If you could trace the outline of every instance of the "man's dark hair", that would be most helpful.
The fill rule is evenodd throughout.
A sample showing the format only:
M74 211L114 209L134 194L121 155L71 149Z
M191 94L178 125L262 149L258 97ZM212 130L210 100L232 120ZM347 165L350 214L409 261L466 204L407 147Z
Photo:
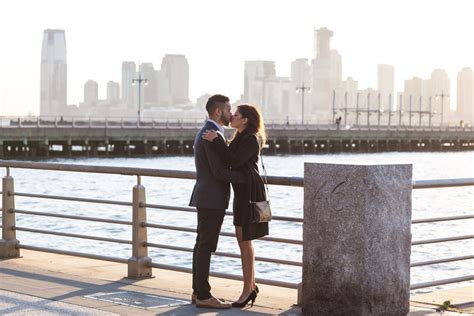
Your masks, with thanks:
M220 104L227 102L231 101L230 100L228 97L220 94L216 94L216 95L211 96L208 100L206 104L206 109L209 115L210 116Z

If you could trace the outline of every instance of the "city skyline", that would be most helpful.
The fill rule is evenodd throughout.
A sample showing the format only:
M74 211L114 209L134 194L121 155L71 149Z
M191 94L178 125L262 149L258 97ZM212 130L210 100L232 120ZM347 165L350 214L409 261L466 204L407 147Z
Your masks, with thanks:
M458 35L474 23L467 12L467 1L458 1L453 4L446 1L434 1L424 6L417 2L408 10L402 10L408 2L388 2L385 6L364 1L357 3L315 4L303 1L309 10L298 10L288 2L272 2L272 9L261 3L255 3L249 12L234 3L224 6L215 1L209 1L196 8L192 2L181 1L177 4L166 4L170 14L156 19L151 18L160 6L148 1L139 1L139 5L149 8L140 18L131 18L126 27L118 24L132 2L120 2L116 4L117 11L110 15L104 15L104 5L98 5L96 11L92 11L87 23L72 16L73 12L86 12L75 5L69 7L57 1L46 1L57 9L54 14L45 11L41 6L26 15L28 23L20 23L11 19L22 10L15 4L1 4L10 13L3 22L17 27L15 36L22 39L15 54L5 52L7 58L2 58L2 72L0 76L0 113L5 114L37 114L39 110L39 76L38 53L43 30L50 28L66 29L68 39L68 104L79 104L83 98L83 84L91 79L99 83L99 98L104 99L106 95L106 84L109 80L120 82L120 62L126 60L157 63L166 54L184 54L190 61L190 99L194 101L205 93L225 93L236 101L243 92L244 63L248 60L275 60L277 76L290 77L291 62L299 58L313 59L312 29L326 26L336 34L332 44L344 58L342 78L350 76L358 81L359 89L377 89L377 64L387 64L395 67L395 91L402 91L405 80L415 77L428 78L434 69L441 68L447 71L451 82L452 104L456 96L455 83L459 71L465 67L473 67L474 45ZM341 6L350 9L361 9L370 6L372 14L360 14L355 18L346 10L339 12ZM239 19L229 21L229 11L255 22L239 23ZM430 9L430 15L422 15L423 26L415 19L421 16L415 13L423 8ZM181 12L180 7L189 7L193 14L184 11L179 23L172 17ZM222 15L218 24L206 20L206 12L211 12L209 18ZM403 23L395 25L397 13L403 13ZM257 13L265 11L272 12L269 18ZM277 23L285 18L291 18L292 23ZM166 32L161 30L159 25L167 25ZM442 18L447 23L436 23ZM107 20L106 26L98 24ZM387 16L388 11L396 13ZM135 25L139 20L143 25ZM33 8L38 4L31 2ZM7 32L6 41L10 38Z

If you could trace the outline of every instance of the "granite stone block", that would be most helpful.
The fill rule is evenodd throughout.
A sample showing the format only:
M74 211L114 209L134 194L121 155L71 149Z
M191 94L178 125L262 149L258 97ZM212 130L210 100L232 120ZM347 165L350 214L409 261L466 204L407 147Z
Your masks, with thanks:
M411 234L411 211L412 165L345 165L306 163L304 178L303 275L303 312L307 315L406 315L409 309Z

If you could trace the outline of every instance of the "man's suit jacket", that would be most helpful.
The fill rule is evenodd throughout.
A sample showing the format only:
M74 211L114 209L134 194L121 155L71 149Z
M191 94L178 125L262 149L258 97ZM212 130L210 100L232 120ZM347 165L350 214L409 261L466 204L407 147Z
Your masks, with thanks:
M197 177L196 183L193 190L189 205L200 208L219 209L228 209L230 194L230 183L246 183L246 176L241 172L232 171L228 166L227 168L218 153L211 148L211 143L201 138L203 134L206 130L216 129L215 125L208 121L198 133L194 142L194 154Z

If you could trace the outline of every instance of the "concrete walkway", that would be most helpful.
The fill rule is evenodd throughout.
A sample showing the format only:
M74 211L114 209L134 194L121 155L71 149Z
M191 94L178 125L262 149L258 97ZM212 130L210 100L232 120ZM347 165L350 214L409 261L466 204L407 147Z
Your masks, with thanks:
M23 250L21 258L0 261L0 315L158 315L301 315L301 309L293 305L297 300L296 290L263 285L259 285L260 293L254 307L242 309L221 310L199 309L190 303L191 286L191 274L153 269L154 279L134 280L124 278L127 272L127 265L46 253ZM439 315L434 309L438 303L450 299L454 304L461 303L465 311L474 306L473 286L452 292L437 292L414 297L410 315L414 316L429 315ZM216 278L211 278L210 282L215 296L231 301L237 298L241 289L241 282ZM457 315L457 313L446 312L442 315Z

